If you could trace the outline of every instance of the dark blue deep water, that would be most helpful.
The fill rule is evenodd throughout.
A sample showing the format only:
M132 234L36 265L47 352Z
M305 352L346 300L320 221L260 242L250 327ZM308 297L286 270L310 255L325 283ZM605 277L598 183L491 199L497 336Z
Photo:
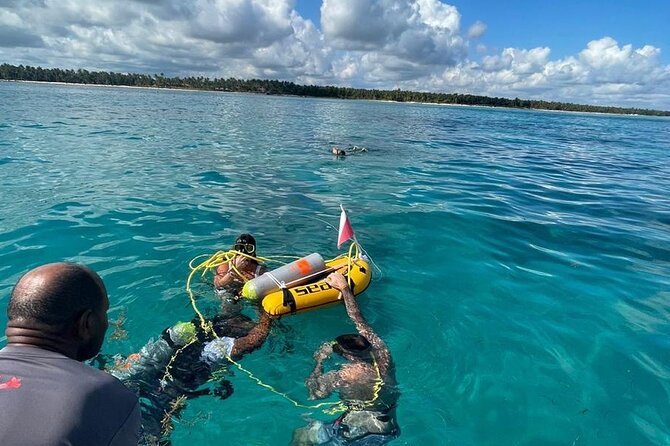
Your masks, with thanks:
M348 209L359 240L382 270L359 300L363 312L392 349L402 394L397 411L402 434L394 445L670 445L670 121L666 119L179 91L0 83L0 326L12 285L24 271L40 264L64 259L89 264L103 276L110 293L112 325L103 349L106 353L130 355L172 323L194 317L184 289L190 258L228 247L240 231L256 234L260 253L269 257L319 252L327 258L338 254L335 244L340 202ZM328 420L329 415L294 406L232 368L234 392L226 401L207 396L190 402L173 434L174 446L200 444L287 445L293 430L312 418ZM324 341L354 329L341 305L280 320L263 348L244 358L241 363L266 383L300 401L307 400L303 381L312 368L312 352ZM328 154L333 144L366 146L370 152L338 160ZM215 297L202 290L199 304L215 308Z

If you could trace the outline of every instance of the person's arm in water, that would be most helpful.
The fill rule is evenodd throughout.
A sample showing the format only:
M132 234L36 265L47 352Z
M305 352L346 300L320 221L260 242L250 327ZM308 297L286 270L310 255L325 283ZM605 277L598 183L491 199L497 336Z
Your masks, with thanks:
M256 265L251 259L241 255L237 255L229 262L223 263L217 268L214 280L214 286L217 288L221 288L226 285L237 280L241 280L244 281L252 279L255 275Z
M266 312L261 310L260 318L258 324L253 328L249 332L246 336L235 339L230 355L231 359L239 359L244 355L260 347L268 336L271 326L272 319Z
M216 272L214 278L214 286L217 288L221 288L225 285L232 281L231 269L230 268L229 263L223 263L217 267Z
M386 344L374 331L364 318L346 279L342 274L335 272L326 277L326 282L332 287L340 291L344 300L347 313L350 318L354 323L360 335L364 336L371 344L380 374L384 377L390 365L390 353Z
M330 395L333 391L339 387L340 381L339 373L333 371L323 374L323 363L330 355L333 351L331 342L323 344L319 350L313 355L316 362L314 369L306 380L305 383L308 390L310 399L320 399L325 398Z

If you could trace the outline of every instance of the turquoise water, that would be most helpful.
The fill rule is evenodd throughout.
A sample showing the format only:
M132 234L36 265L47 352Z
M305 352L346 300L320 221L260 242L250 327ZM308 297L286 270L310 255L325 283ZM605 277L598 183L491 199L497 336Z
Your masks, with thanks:
M402 394L397 411L402 433L395 445L668 445L670 440L670 123L665 119L194 92L0 83L0 307L4 308L11 288L22 272L41 263L66 259L89 264L103 276L111 298L110 319L126 319L115 337L111 326L104 352L132 354L169 324L194 316L184 289L190 258L227 247L239 232L255 233L262 256L317 253L334 257L339 203L345 204L360 241L382 270L360 300L363 313L392 349ZM326 420L331 417L294 406L234 371L234 394L226 400L204 397L190 402L173 435L174 445L209 444L286 445L295 429L311 417ZM304 378L311 372L313 350L323 341L354 330L342 306L281 319L264 347L241 361L267 384L305 401ZM368 146L368 153L337 160L327 152L332 144ZM217 303L205 287L199 287L201 306L214 309Z

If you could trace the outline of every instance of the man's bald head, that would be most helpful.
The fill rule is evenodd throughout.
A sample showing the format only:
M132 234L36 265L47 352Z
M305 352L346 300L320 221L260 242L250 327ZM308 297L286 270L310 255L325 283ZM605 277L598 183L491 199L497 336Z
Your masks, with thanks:
M71 263L52 263L33 269L20 278L13 291L8 306L7 313L9 321L18 321L35 322L55 327L60 326L65 328L75 321L85 310L95 310L102 307L107 298L107 294L101 278L92 270L84 266Z

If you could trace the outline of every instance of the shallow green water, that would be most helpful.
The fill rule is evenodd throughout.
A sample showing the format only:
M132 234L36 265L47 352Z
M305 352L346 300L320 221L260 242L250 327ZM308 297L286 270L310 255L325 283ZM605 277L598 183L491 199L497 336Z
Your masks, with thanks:
M112 320L124 315L125 339L106 339L105 353L133 353L172 322L193 317L184 288L190 258L228 247L240 231L257 236L260 254L270 256L318 252L329 258L339 253L335 246L339 202L346 206L359 240L382 270L360 300L363 312L392 349L402 394L397 411L402 434L394 445L621 445L670 443L669 377L670 253L670 121L664 119L206 93L0 83L0 306L5 307L11 287L23 272L41 263L66 259L89 264L103 276L110 294ZM295 407L235 371L233 396L224 401L207 397L191 401L173 435L174 444L288 444L292 431L310 417L328 420L329 416ZM313 350L323 341L354 329L342 306L282 319L263 348L243 359L242 364L266 382L300 400L307 399L303 381L311 370ZM333 144L366 146L369 153L337 160L327 153ZM203 291L201 306L214 309L215 297Z

